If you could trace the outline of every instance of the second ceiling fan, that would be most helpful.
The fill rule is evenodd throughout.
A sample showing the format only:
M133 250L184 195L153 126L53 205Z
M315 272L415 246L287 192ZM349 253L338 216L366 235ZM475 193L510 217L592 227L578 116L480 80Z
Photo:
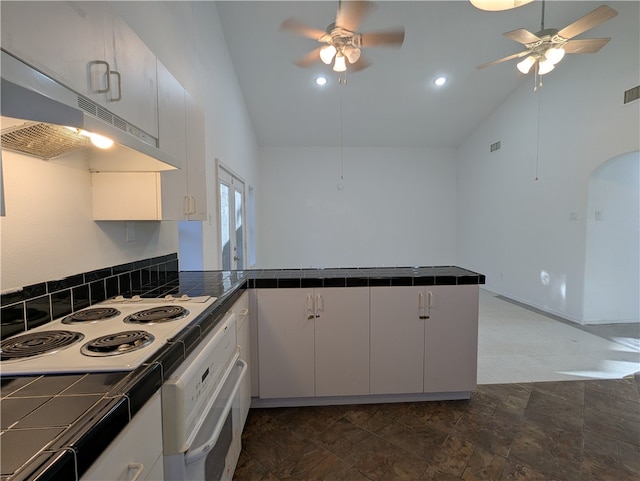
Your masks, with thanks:
M526 50L476 67L480 69L514 59L526 57L517 64L517 69L523 74L529 73L532 69L539 75L543 75L553 70L556 64L563 58L565 54L590 53L598 52L611 38L604 38L572 39L578 35L616 16L617 12L606 5L602 5L569 25L561 29L545 29L544 22L545 1L542 0L542 15L541 30L534 34L523 28L504 33L504 36L524 45Z
M309 67L319 59L326 64L333 64L333 70L337 72L343 72L347 70L347 65L353 71L361 70L369 66L369 62L361 55L361 48L387 46L400 47L404 40L404 27L384 31L369 33L358 33L357 28L364 17L373 7L373 2L365 0L339 0L337 13L335 21L322 30L307 26L297 20L290 18L282 22L281 29L290 31L325 44L313 50L295 62L300 67Z

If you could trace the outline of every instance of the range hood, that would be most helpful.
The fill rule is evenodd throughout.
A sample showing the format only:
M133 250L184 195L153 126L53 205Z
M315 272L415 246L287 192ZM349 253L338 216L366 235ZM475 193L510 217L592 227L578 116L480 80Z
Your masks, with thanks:
M62 158L67 154L86 149L90 170L103 171L159 171L180 168L182 161L158 148L158 139L137 128L93 101L71 90L4 51L1 51L1 76L0 113L2 117L1 148L47 160ZM71 131L68 127L99 134L113 140L115 145L106 151L93 147L87 138Z

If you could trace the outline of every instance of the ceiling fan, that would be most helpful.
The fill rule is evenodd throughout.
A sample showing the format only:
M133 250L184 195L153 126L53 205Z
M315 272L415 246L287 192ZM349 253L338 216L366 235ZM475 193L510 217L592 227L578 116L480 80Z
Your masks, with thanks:
M532 69L539 75L543 75L554 69L556 64L564 57L565 53L573 54L582 53L597 53L611 38L592 38L571 40L576 36L616 16L618 12L606 5L602 5L569 25L561 29L545 29L544 22L545 1L542 0L542 13L541 30L534 34L523 28L504 33L504 36L524 45L526 50L476 67L480 69L518 58L526 57L517 64L517 69L523 74L528 74Z
M369 66L369 62L361 55L361 48L384 46L400 47L404 40L404 27L385 31L370 33L358 33L357 28L362 19L373 7L373 2L365 0L339 0L337 13L335 21L322 30L307 26L291 17L281 24L281 29L290 31L325 44L313 50L295 62L298 66L308 67L318 60L328 65L333 63L333 70L337 72L345 72L349 64L351 71L359 71Z

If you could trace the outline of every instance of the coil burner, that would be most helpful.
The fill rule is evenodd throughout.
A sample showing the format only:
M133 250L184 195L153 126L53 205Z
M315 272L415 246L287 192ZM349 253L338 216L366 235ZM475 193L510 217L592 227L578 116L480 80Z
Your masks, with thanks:
M189 311L184 307L176 305L162 305L133 313L124 319L124 323L141 324L152 324L169 322L181 319L189 315Z
M120 311L114 308L106 307L99 307L97 308L92 308L79 311L65 317L62 321L63 324L69 324L95 322L112 318L121 314Z
M46 331L28 333L5 340L0 343L0 360L4 361L13 360L17 360L59 351L64 348L70 346L83 339L84 335L78 332L62 330L50 330Z
M153 335L145 331L137 330L133 331L126 331L110 334L93 339L82 346L81 353L88 356L98 357L111 356L115 356L128 353L142 348L152 343L155 339Z

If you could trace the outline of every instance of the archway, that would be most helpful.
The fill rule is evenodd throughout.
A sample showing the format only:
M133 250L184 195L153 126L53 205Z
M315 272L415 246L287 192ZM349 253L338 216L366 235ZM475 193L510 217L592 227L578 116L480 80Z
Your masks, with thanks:
M636 151L621 155L609 160L593 172L589 180L588 190L586 239L585 285L583 311L583 323L588 324L596 324L630 322L640 322L640 152Z

